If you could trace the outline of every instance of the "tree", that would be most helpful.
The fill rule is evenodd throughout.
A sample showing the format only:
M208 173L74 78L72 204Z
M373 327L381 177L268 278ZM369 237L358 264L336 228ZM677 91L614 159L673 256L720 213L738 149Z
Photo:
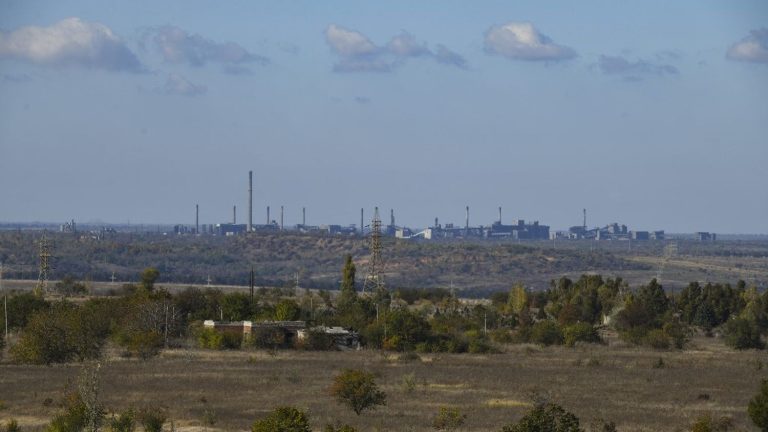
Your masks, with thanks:
M552 403L545 403L543 404L538 404L515 424L511 424L502 428L502 432L585 432L580 428L578 417L556 404Z
M150 267L143 270L140 277L141 281L141 285L146 291L150 292L154 289L154 285L160 274L159 270L153 267Z
M380 391L374 379L374 375L365 371L353 369L345 369L340 374L335 377L330 389L330 393L340 403L349 406L359 416L365 409L374 409L378 405L386 405L386 396L384 392Z
M275 320L280 321L290 321L298 319L300 315L301 310L297 302L291 299L283 299L278 302L275 307L274 316Z
M755 323L742 318L735 318L728 321L726 328L726 332L725 340L726 344L738 350L751 349L761 349L765 347L758 328Z
M757 426L764 432L768 432L768 379L762 379L759 393L749 402L748 409L748 413L753 423Z
M523 284L519 283L514 285L509 294L508 301L508 309L510 313L518 314L524 310L528 305L528 294Z
M338 303L339 307L343 309L354 303L357 298L355 284L356 268L351 255L347 255L346 258L342 273L342 279Z
M546 320L535 323L531 329L530 342L540 344L545 346L561 344L563 343L563 334L558 324L552 321Z
M293 407L278 407L271 412L268 416L255 422L251 428L252 432L311 432L308 417L303 411Z

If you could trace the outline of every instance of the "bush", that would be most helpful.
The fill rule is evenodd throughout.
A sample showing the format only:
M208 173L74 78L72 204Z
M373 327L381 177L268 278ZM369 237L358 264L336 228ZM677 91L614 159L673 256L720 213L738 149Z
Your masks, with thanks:
M358 415L363 411L367 409L373 409L378 405L386 405L386 396L384 392L380 391L375 382L373 374L361 370L351 369L345 369L340 374L335 377L330 389L330 394L337 399L338 402L348 406Z
M690 432L729 432L733 427L733 420L729 417L720 417L719 419L714 417L710 413L699 416L691 426Z
M759 330L757 326L754 322L741 318L735 318L728 321L726 328L725 344L737 350L752 349L763 349L765 345L761 338Z
M87 408L82 398L78 392L67 392L64 397L63 404L63 412L58 414L52 419L50 424L45 428L45 432L77 432L81 431L86 427L87 419Z
M197 340L199 348L218 350L222 349L224 345L223 334L219 332L212 328L202 328L197 334Z
M467 416L466 414L462 414L458 408L440 407L438 414L434 418L432 424L434 429L439 430L451 430L456 429L464 425Z
M531 329L530 342L546 346L553 345L558 345L563 343L563 334L558 324L552 321L546 320L535 323Z
M573 347L577 342L596 343L602 342L596 328L588 323L582 322L567 326L563 331L565 346Z
M517 423L508 425L502 428L502 432L584 432L579 426L579 419L573 414L567 411L557 404L549 403L538 404L522 418Z
M311 432L308 418L306 414L302 411L292 407L278 407L263 419L256 421L251 428L252 432Z
M135 415L132 410L128 410L121 413L117 416L113 415L109 422L109 432L135 432Z
M323 430L323 432L357 432L357 429L349 425L345 424L344 425L338 424L335 426L329 424L328 423Z
M752 399L750 401L748 405L748 412L749 416L755 425L759 427L763 432L768 431L768 379L762 379L759 393Z
M163 426L167 419L167 414L164 409L156 407L145 407L138 412L138 419L142 426L145 432L162 432Z
M661 350L665 350L670 348L670 342L669 337L665 334L663 330L659 329L654 329L649 331L646 335L644 339L646 344L652 348Z
M0 428L0 431L5 432L20 432L21 430L20 426L19 426L17 421L14 419L9 419L4 428Z
M253 329L251 337L251 345L257 348L275 350L279 348L283 348L287 346L287 342L285 333L282 329L266 327Z
M163 336L159 333L155 331L147 331L131 330L126 332L122 332L117 335L115 339L118 344L126 349L131 354L145 360L158 355L163 345Z
M333 335L330 335L321 330L308 330L305 338L301 341L297 342L297 346L303 349L317 351L325 351L334 350L336 347Z

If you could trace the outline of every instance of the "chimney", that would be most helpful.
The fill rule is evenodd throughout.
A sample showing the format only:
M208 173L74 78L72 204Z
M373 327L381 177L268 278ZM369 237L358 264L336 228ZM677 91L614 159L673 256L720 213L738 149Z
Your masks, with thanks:
M499 213L499 223L501 226L502 222L502 208L500 205L498 209Z
M364 208L361 208L360 215L360 234L363 235L364 233Z
M268 226L270 223L270 206L267 206L266 211L267 209L267 222L266 222Z
M438 217L435 217L434 223L434 227L438 227L439 225L438 221L439 223Z
M390 224L393 228L395 225L395 221L394 212L392 208L390 211Z
M306 208L304 207L302 207L302 226L306 226Z
M199 206L200 205L196 204L196 213L195 234L199 234Z
M253 202L253 192L252 188L253 184L253 172L249 170L249 178L248 201L248 222L247 231L250 232L253 230L252 206Z
M236 205L233 205L233 225L236 225L237 221L236 216Z
M281 205L280 208L280 230L283 230L284 226L283 221L284 223L284 206Z
M587 211L584 207L583 212L583 228L585 232L587 228Z
M465 227L467 231L469 228L469 206L466 206L466 216Z

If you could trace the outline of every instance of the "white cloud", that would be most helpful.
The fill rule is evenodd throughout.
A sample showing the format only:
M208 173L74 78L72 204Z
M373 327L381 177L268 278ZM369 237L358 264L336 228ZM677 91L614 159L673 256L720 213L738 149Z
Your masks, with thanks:
M339 58L334 67L335 72L389 72L402 65L408 58L423 58L432 59L440 63L465 68L467 62L462 56L441 45L437 45L437 51L433 52L425 42L418 42L414 36L404 31L391 39L385 46L377 46L365 35L357 31L344 28L332 23L326 28L325 35L326 41L331 49Z
M187 64L194 66L202 66L208 63L218 63L231 66L252 63L265 65L269 62L267 58L250 52L237 43L231 42L218 42L208 39L196 34L191 34L175 26L163 26L149 29L144 38L151 36L156 48L165 60L170 63Z
M88 22L75 17L62 20L48 27L29 26L20 28L11 32L0 32L0 59L16 59L46 66L68 66L73 65L105 70L141 72L143 68L136 56L110 28L102 24Z
M207 92L207 86L199 85L194 84L181 75L176 73L169 74L162 92L169 94L174 94L188 96L196 96L201 95Z
M738 42L732 45L727 51L726 56L730 60L761 63L768 63L768 28L762 28L750 31L750 34Z
M600 55L598 62L598 66L603 73L607 75L619 75L630 81L641 81L643 76L649 76L654 75L658 76L669 75L675 75L679 73L678 69L674 66L669 64L654 63L647 60L639 59L635 61L630 61L621 56L612 56Z
M523 22L510 22L500 26L491 27L485 34L485 49L488 53L501 55L514 60L539 61L558 61L570 59L577 56L576 52L570 47L556 44L548 37L537 30L531 23Z

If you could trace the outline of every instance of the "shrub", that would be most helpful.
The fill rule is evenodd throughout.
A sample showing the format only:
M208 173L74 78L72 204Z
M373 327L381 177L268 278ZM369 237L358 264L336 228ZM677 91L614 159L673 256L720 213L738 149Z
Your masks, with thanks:
M508 425L502 428L502 432L583 432L579 425L579 419L573 414L567 411L557 404L548 403L538 404L524 416L517 423Z
M273 328L267 327L261 328L261 327L253 330L251 337L251 343L254 347L264 349L269 349L273 350L285 347L287 342L284 331L278 328Z
M308 418L306 414L302 411L292 407L279 407L274 410L266 417L255 422L251 428L252 432L311 432Z
M0 428L3 432L20 432L21 430L20 426L19 426L17 421L14 419L9 419L4 428Z
M145 360L158 355L163 345L163 336L159 333L155 331L146 331L133 330L120 333L116 338L116 342L127 350L131 354Z
M121 413L117 416L113 415L109 422L109 432L134 432L136 427L135 420L135 415L132 410L128 410Z
M467 416L466 414L462 414L458 408L444 407L440 407L438 414L434 418L432 424L434 429L439 430L451 430L456 429L464 425Z
M297 344L299 348L316 351L327 351L335 349L335 344L333 336L327 334L321 330L310 330L306 333L306 337Z
M415 389L417 384L417 380L414 373L411 373L403 375L401 384L404 392L408 393L412 393Z
M145 432L161 432L164 425L167 419L167 414L164 409L156 407L145 407L138 412L138 419L144 429Z
M760 390L756 396L752 399L750 401L748 405L748 412L749 416L755 425L759 427L763 432L768 431L768 379L762 379L760 386Z
M223 338L223 334L211 328L203 328L198 332L197 336L197 340L199 347L206 349L211 349L218 350L223 348L224 344Z
M323 432L358 432L356 431L358 430L351 426L346 424L342 425L337 423L337 425L335 426L329 424L324 427Z
M698 417L692 425L690 431L691 432L729 432L733 427L733 420L729 417L724 417L716 418L708 413Z
M86 425L87 408L83 400L78 392L67 392L64 397L63 404L63 412L58 414L52 419L50 424L45 428L45 432L78 432L83 430Z
M545 320L535 323L531 329L530 342L546 346L561 344L563 343L563 334L559 326L554 321Z
M665 350L670 348L670 341L668 337L663 330L659 329L653 329L647 333L644 339L646 344L652 348L656 349Z
M577 342L596 343L602 342L596 328L590 324L585 322L581 322L566 327L563 331L565 346L573 347Z
M373 409L378 405L386 405L386 396L384 392L380 391L374 379L373 374L361 370L351 369L345 369L340 374L335 377L330 389L330 393L340 403L349 406L358 416L363 411L367 409Z
M728 321L725 332L726 334L725 341L727 345L737 350L752 349L762 349L766 346L762 341L758 327L754 322L741 318L735 318Z

